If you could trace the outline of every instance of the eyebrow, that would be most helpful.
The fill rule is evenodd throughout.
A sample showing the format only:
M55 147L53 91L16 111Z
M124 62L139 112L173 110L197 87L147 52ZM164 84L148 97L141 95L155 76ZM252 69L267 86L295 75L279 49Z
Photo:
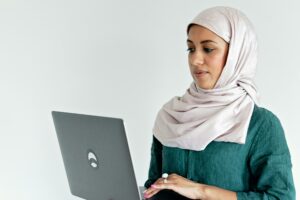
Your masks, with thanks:
M210 40L204 40L200 42L200 44L207 43L212 43L210 42L214 43L218 43L217 42ZM188 43L192 43L194 42L188 39L187 40Z

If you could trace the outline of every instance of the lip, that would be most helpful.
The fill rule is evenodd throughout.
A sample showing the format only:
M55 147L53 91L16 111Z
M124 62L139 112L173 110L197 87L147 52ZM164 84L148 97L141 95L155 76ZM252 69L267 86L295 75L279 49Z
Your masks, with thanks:
M204 77L204 76L208 75L208 72L207 71L199 70L200 71L195 71L194 73L195 77L200 78Z

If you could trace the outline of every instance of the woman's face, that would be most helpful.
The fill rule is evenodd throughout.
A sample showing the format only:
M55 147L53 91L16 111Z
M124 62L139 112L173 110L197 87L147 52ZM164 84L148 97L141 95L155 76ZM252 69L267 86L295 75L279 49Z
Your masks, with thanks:
M187 43L189 52L188 57L189 65L192 77L199 87L203 89L213 89L217 81L220 76L224 66L226 62L228 50L229 45L220 37L211 31L201 26L197 25L192 25L189 30L188 35Z

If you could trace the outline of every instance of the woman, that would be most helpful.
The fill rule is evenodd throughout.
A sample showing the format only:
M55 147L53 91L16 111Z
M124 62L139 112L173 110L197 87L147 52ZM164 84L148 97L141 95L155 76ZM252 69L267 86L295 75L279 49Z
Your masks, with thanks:
M174 97L162 107L157 116L153 130L154 134L151 152L151 160L148 179L145 184L146 190L143 195L148 199L162 190L168 189L190 199L226 199L230 200L239 199L282 199L286 200L295 199L295 191L291 169L292 165L289 151L281 124L277 117L269 111L257 106L257 92L253 81L257 59L257 42L255 33L251 24L245 15L236 9L225 7L213 7L202 12L194 18L187 28L188 60L193 82L185 94L181 97ZM164 172L165 178L161 177Z

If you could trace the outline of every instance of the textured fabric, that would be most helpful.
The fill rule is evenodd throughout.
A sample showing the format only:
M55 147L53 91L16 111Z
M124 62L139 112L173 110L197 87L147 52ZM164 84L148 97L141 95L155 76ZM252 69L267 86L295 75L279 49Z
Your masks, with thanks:
M205 27L212 31L229 43L229 48L227 61L214 89L202 89L196 86L194 81L186 92L182 97L174 97L161 108L154 123L153 132L154 136L165 146L174 147L199 151L204 149L212 141L217 141L232 142L241 144L245 144L246 135L254 105L257 101L257 94L255 85L253 80L255 72L257 60L257 44L256 35L251 24L244 14L235 9L226 7L215 7L203 11L192 20L191 24L197 24Z
M292 167L290 155L282 127L277 117L266 109L255 106L248 131L246 142L244 145L226 142L211 142L204 151L200 151L186 150L178 148L163 146L154 136L151 152L151 159L148 180L144 183L147 188L159 178L160 178L162 173L175 173L199 183L216 186L225 189L237 192L238 200L271 200L275 199L288 200L295 200L295 191L291 169Z

